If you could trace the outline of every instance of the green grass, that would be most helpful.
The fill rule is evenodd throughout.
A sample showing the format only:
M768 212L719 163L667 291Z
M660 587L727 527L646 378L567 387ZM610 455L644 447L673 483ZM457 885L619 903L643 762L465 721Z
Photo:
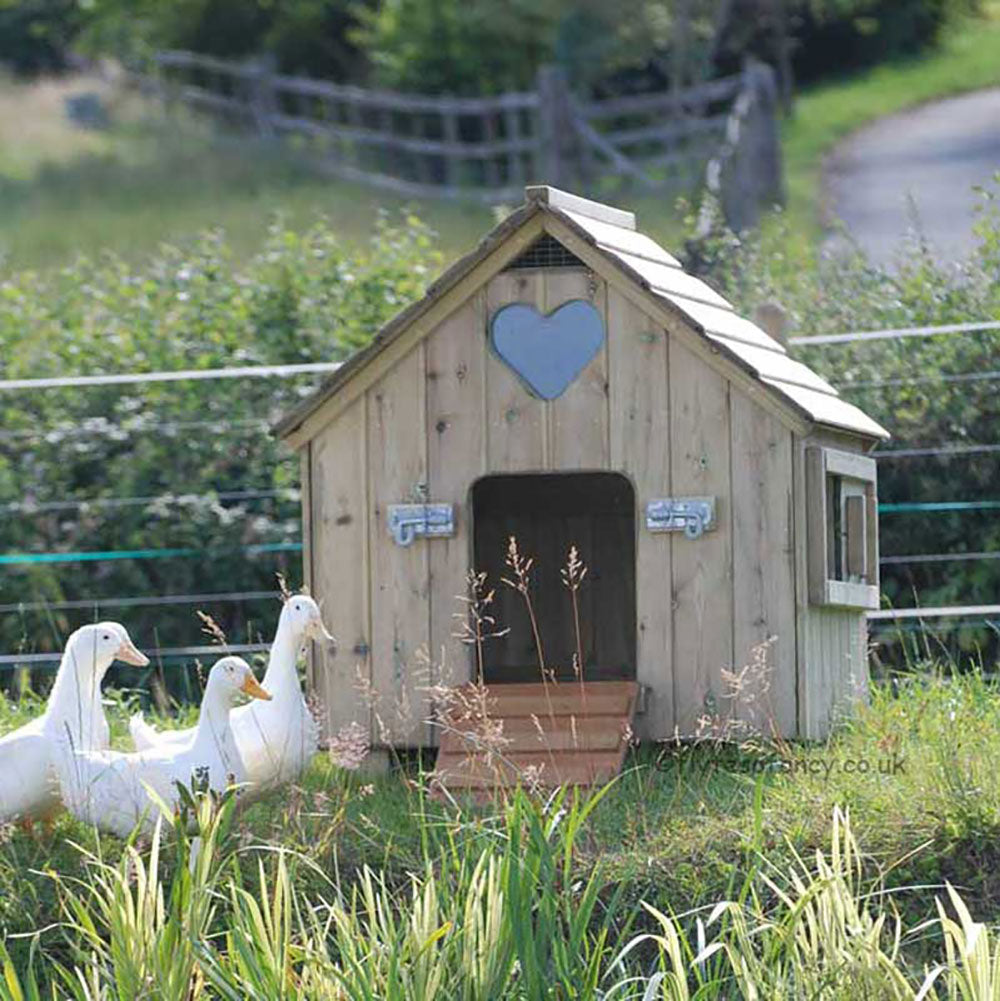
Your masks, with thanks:
M321 215L347 244L369 241L378 212L414 212L439 234L439 247L448 261L470 250L495 223L494 209L479 204L408 198L324 176L296 162L294 155L233 134L211 135L207 123L186 115L167 120L160 105L122 94L88 77L28 84L0 81L0 271L64 265L81 256L110 251L131 259L153 252L160 243L187 243L206 228L222 228L236 254L247 255L259 247L261 230L278 214L291 230L304 230ZM676 246L684 230L674 201L612 190L600 196L638 210L648 231ZM66 119L63 102L68 95L92 90L103 94L111 112L112 127L103 133L75 128Z
M258 248L262 231L274 214L280 214L291 228L301 230L322 215L348 244L369 241L380 209L396 214L406 206L433 224L449 257L466 252L492 224L492 211L484 206L404 199L357 184L337 181L295 164L294 158L233 135L212 140L204 124L185 117L167 122L159 106L118 94L87 77L22 85L0 81L0 269L36 268L69 263L79 255L110 251L132 258L151 252L161 243L188 242L207 228L223 227L236 253L247 254ZM92 90L103 93L110 105L113 126L105 132L84 131L69 124L62 108L66 95Z
M986 0L981 16L964 18L947 30L940 47L921 56L883 64L869 71L809 89L796 96L794 115L783 124L782 139L787 191L788 214L792 232L799 234L807 246L816 244L822 225L826 222L822 186L823 161L839 140L874 120L938 98L1000 84L1000 2Z
M707 744L674 753L650 746L634 752L625 772L582 823L570 846L558 840L529 878L530 907L540 908L532 921L555 921L547 936L557 938L571 917L554 917L548 906L576 908L577 895L593 876L600 901L591 931L613 918L612 943L657 926L659 919L640 908L643 902L681 918L677 927L691 935L691 913L726 900L745 900L753 921L769 919L781 905L764 876L784 886L790 869L811 869L818 852L829 852L832 815L847 812L853 834L864 850L859 876L845 880L859 907L876 906L890 921L897 910L907 929L933 918L946 881L957 887L976 919L995 922L1000 910L1000 777L994 764L1000 754L1000 690L977 672L954 678L930 671L906 677L895 694L888 686L874 686L869 706L860 706L824 745L726 748ZM282 876L275 849L282 848L291 866L289 878L304 912L307 900L349 901L367 866L382 874L404 920L414 879L462 879L485 846L504 846L511 832L493 810L460 803L458 809L428 799L421 774L411 766L375 778L341 771L320 757L298 785L262 800L235 819L233 873L217 891L216 926L226 927L231 880L254 893L262 860L270 887ZM77 880L93 881L96 857L118 866L124 845L62 816L53 835L30 838L10 828L0 833L0 932L22 969L32 938L9 938L42 929L41 945L53 959L71 959L73 930L64 924L67 895ZM940 957L940 935L927 929L907 936L901 967L919 982L922 964ZM39 702L29 698L21 705L0 701L0 731L37 714ZM128 708L118 699L111 710L119 743ZM897 996L853 993L815 995L819 997ZM443 908L451 891L437 883ZM901 761L901 771L880 767L886 761ZM149 844L141 843L140 857L147 860ZM818 884L809 897L826 892Z
M294 164L294 159L233 136L220 141L191 119L166 121L159 106L119 94L89 78L26 85L0 80L0 270L57 265L107 249L131 258L153 251L161 242L185 242L208 227L223 227L237 253L249 253L258 245L261 228L274 213L283 215L292 229L301 229L322 214L347 243L368 240L377 211L411 209L438 231L446 260L469 250L493 222L493 212L486 206L404 198L326 177ZM789 230L806 253L817 245L823 221L822 163L837 141L872 120L930 99L1000 83L1000 2L988 0L982 17L965 18L950 29L937 50L805 91L797 98L795 114L782 127L790 222L780 237L786 243ZM679 248L685 234L683 212L671 200L624 190L601 191L596 196L638 211L644 229L670 247ZM65 119L64 97L85 90L102 91L111 106L113 127L104 133L76 129Z
M829 838L829 819L836 806L850 810L856 835L892 885L930 884L947 879L960 886L973 909L994 916L1000 912L1000 774L993 764L1000 756L1000 691L977 673L954 679L925 673L908 679L896 696L885 686L874 686L869 706L862 706L822 745L793 745L783 752L721 749L708 744L671 754L654 745L634 751L621 778L596 810L586 830L581 858L587 867L600 864L633 902L645 899L680 910L724 898L752 862L756 839L775 863L823 846ZM320 757L293 793L273 796L253 806L241 819L245 838L284 844L314 861L322 871L353 871L365 864L384 869L400 880L419 863L426 831L414 818L427 813L441 820L453 816L450 809L425 799L414 767L374 778L344 773ZM53 840L32 840L12 831L0 849L0 901L0 925L24 932L54 919L39 870L51 865L62 871L76 871L74 841L94 846L93 835L67 816L60 818ZM29 699L21 708L0 699L0 732L39 712L38 702ZM909 894L900 905L916 920L932 915L934 890ZM111 712L116 740L124 744L125 704L118 700ZM100 839L111 858L121 847L115 838ZM901 762L901 770L887 775L892 761ZM12 904L16 900L38 901L37 906ZM466 804L466 819L478 814Z

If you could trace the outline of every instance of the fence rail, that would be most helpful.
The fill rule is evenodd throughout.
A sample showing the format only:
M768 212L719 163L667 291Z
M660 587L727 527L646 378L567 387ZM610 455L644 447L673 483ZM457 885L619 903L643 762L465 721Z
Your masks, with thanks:
M166 51L154 55L148 72L133 74L134 81L172 106L184 104L251 130L266 139L291 139L297 150L334 175L409 195L498 202L520 200L524 184L529 181L588 186L607 173L666 196L702 186L708 165L724 153L733 164L723 181L721 200L736 222L756 216L758 209L738 203L745 197L771 197L780 191L780 176L764 185L751 181L764 168L780 172L774 112L772 71L761 65L748 66L744 72L688 88L594 100L573 96L559 67L541 67L534 90L481 97L434 96L363 88L277 73L270 60L231 61L182 51ZM757 112L742 132L733 132L734 109L741 104Z

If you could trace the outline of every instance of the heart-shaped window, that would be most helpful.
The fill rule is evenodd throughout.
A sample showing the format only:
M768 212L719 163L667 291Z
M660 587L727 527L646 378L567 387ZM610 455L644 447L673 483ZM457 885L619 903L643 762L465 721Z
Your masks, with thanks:
M500 308L491 318L490 339L495 353L511 368L534 395L546 400L553 400L560 396L588 365L602 347L605 334L601 313L588 300L576 299L565 302L545 316L532 304L516 303Z

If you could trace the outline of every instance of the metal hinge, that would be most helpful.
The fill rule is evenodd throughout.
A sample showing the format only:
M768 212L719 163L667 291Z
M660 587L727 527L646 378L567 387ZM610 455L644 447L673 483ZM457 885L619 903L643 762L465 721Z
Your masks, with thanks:
M426 504L404 504L388 505L388 526L391 536L398 545L405 547L410 545L419 537L449 537L454 535L454 520L453 505L446 503L430 503Z
M655 499L648 502L646 510L646 523L648 531L657 532L683 531L688 539L697 539L705 532L715 527L715 497L693 497L691 498L671 498Z

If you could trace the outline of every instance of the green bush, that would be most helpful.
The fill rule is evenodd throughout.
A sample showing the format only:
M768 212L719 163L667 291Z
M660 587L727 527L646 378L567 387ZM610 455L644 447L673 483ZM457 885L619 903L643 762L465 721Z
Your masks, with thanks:
M995 190L984 192L976 251L967 262L958 263L936 256L915 232L890 271L875 267L859 253L824 256L810 266L786 250L796 241L781 224L764 237L717 236L691 252L715 285L749 316L763 302L779 302L789 314L791 333L801 335L999 320L1000 316L1000 223ZM793 353L830 380L849 399L882 423L894 435L885 450L998 443L1000 398L994 373L1000 356L1000 330L979 333L794 348ZM1000 453L879 459L879 502L1000 501ZM899 554L1000 551L1000 521L995 510L883 513L880 521L882 554ZM1000 588L1000 560L893 565L882 568L882 591L893 605L993 603ZM968 652L993 634L972 625L951 637Z
M84 23L82 5L73 0L0 0L0 64L20 75L64 69L67 49Z
M352 40L350 31L356 24L354 0L300 0L278 3L262 0L100 0L89 8L81 39L85 50L122 56L140 57L156 49L178 48L229 58L244 58L271 52L283 71L336 80L355 80L363 71L363 57Z
M206 551L197 558L8 566L0 579L0 603L132 595L273 589L275 569L287 570L294 585L301 561L296 551L247 555L241 547L298 542L297 461L268 432L269 424L316 386L317 375L292 378L162 383L5 393L0 398L0 551L41 553L176 548ZM275 223L262 250L245 265L235 264L220 234L208 234L186 249L168 248L142 267L106 255L53 273L17 273L0 282L0 355L4 378L342 360L401 308L421 294L426 281L438 268L431 235L419 221L410 217L397 227L382 219L368 248L347 250L323 222L301 236ZM67 632L95 615L92 608L65 612L30 612L0 615L0 649L59 650ZM149 646L192 642L192 608L131 608L125 616L136 639ZM271 631L275 610L269 602L209 609L235 638ZM245 490L284 491L281 497L220 502L213 493ZM103 499L158 496L166 493L185 496L178 504L154 500L122 507L100 505ZM64 501L97 501L89 507L25 510L24 506Z

